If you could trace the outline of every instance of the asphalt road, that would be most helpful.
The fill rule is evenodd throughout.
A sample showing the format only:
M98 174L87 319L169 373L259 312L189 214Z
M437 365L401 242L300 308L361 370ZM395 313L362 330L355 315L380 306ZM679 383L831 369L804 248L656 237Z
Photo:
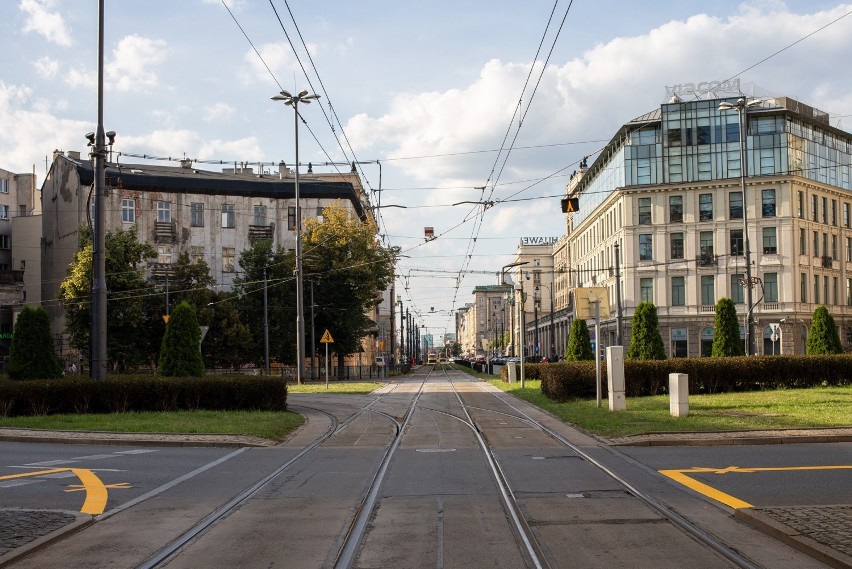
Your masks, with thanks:
M103 497L103 515L85 529L12 564L16 568L60 566L137 567L265 478L270 479L220 520L201 531L166 564L170 567L332 567L353 533L359 536L351 567L441 567L486 568L547 567L712 568L737 566L666 517L667 509L760 567L778 569L820 567L824 565L734 518L734 509L719 499L722 495L761 504L852 503L850 470L786 468L850 464L851 443L720 447L611 447L460 373L445 376L414 375L387 387L382 395L358 396L291 395L290 404L309 415L306 427L285 444L273 448L229 449L0 443L0 507L80 511L100 507L97 496ZM503 479L516 503L521 526L515 526L499 480ZM353 528L372 491L363 533ZM527 532L540 565L525 548L523 532ZM559 439L540 431L533 421L552 429ZM314 448L310 445L333 430L334 434Z

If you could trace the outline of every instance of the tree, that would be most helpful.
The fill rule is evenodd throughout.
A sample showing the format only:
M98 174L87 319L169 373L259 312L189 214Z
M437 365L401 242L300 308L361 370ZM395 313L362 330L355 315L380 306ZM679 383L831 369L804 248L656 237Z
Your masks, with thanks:
M204 375L204 366L200 349L200 330L195 311L185 300L177 306L170 316L162 342L158 370L158 375L174 377L200 377Z
M145 330L149 323L145 308L149 287L145 277L144 260L156 257L156 252L150 244L138 242L135 226L127 230L108 232L105 236L106 251L107 319L107 360L112 369L121 371L134 368L150 359L146 343L140 340L140 330ZM66 331L69 335L71 345L88 360L90 353L91 290L92 276L92 234L89 226L80 226L80 247L66 273L66 278L60 286L60 296L64 303Z
M714 336L711 355L716 357L740 356L744 355L744 345L743 340L740 336L740 332L739 323L737 319L735 304L731 298L722 298L716 303L714 326Z
M214 293L211 305L202 309L202 313L210 313L208 324L209 328L201 346L203 359L207 367L224 367L234 369L246 362L246 354L256 353L256 347L254 343L251 330L241 321L234 295L222 293Z
M268 333L271 359L291 364L296 360L295 340L296 300L294 272L295 266L295 256L293 252L286 252L280 247L273 249L272 240L260 240L253 243L251 248L241 252L238 263L243 270L243 276L234 280L234 301L240 317L239 321L245 323L250 333L250 341L244 344L246 351L243 355L244 359L259 364L263 362L264 330L264 287L267 293L267 308L266 313L269 325ZM266 272L266 286L263 278Z
M626 358L636 359L653 360L666 359L664 345L659 330L656 306L649 302L642 302L636 307L631 326L631 339Z
M41 307L32 308L25 306L17 318L14 328L13 336L10 348L9 360L6 369L11 379L50 379L62 377L62 369L54 351L48 313Z
M594 353L591 344L589 331L585 320L581 319L574 319L569 332L569 336L566 349L566 361L571 361L594 360Z
M305 289L309 290L309 280L314 283L316 325L315 334L317 341L325 329L330 330L335 340L334 349L338 356L338 364L341 369L345 355L355 353L360 345L360 340L370 326L375 326L365 314L375 306L377 294L387 288L392 280L396 251L380 246L376 239L377 228L374 222L351 218L344 208L335 204L323 209L323 222L312 218L305 222L303 265L305 277Z
M814 312L810 329L807 341L807 355L832 354L837 354L843 351L837 327L832 316L824 305L817 307Z

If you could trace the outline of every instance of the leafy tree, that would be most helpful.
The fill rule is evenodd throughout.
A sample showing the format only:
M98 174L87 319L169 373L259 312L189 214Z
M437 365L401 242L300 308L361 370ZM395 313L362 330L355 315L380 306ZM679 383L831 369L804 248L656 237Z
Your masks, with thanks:
M832 354L837 354L843 351L837 327L832 316L824 305L817 307L813 315L812 322L807 341L807 355Z
M246 354L257 353L251 330L241 320L233 294L214 293L212 305L201 310L203 314L209 314L208 331L202 342L202 354L207 367L224 367L234 369L246 362Z
M716 303L714 326L714 336L711 355L715 357L740 356L744 355L744 343L740 335L739 323L737 319L735 304L731 298L722 298Z
M264 271L266 271L267 311L269 327L270 358L291 364L296 361L295 339L296 303L295 280L293 276L295 265L295 255L280 248L273 249L272 240L260 240L253 243L251 248L242 252L238 261L244 273L242 277L235 279L234 300L242 322L246 324L250 333L250 341L242 346L247 350L243 355L244 359L259 364L263 362L264 330ZM229 327L238 326L231 318Z
M377 293L386 289L392 281L396 251L379 246L376 239L377 227L373 221L364 222L356 218L351 218L342 206L335 204L323 209L323 222L312 218L305 222L303 265L305 276L305 287L308 291L308 281L314 281L315 309L315 335L317 341L325 328L331 332L335 340L333 347L338 356L338 365L342 369L344 355L355 353L359 348L360 340L371 325L366 313L375 306Z
M642 302L637 307L632 320L631 331L631 339L626 358L636 359L653 360L666 359L664 345L660 334L656 306L649 302Z
M146 342L140 340L140 331L149 325L145 297L149 287L145 277L144 260L156 257L156 252L151 245L137 241L136 226L129 229L109 232L105 235L106 253L107 317L107 358L110 368L121 371L134 368L149 359ZM66 328L72 346L88 359L90 355L91 290L92 276L92 233L88 226L80 226L80 247L66 273L66 277L60 288L60 297L64 301Z
M574 319L569 332L569 336L566 349L566 361L571 361L594 360L594 353L591 344L589 331L585 320L581 319Z
M158 375L174 377L200 377L204 375L204 368L200 348L200 330L194 309L185 301L177 306L170 316L162 342L158 370Z
M32 308L25 306L17 318L11 344L8 364L6 369L11 379L50 379L62 377L62 370L53 348L53 343L48 313L41 307Z

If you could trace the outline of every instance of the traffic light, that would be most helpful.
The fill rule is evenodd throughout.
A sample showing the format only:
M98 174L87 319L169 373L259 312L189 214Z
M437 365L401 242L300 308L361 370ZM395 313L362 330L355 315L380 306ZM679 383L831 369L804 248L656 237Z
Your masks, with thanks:
M579 211L579 198L563 198L561 201L561 208L563 213L571 213Z

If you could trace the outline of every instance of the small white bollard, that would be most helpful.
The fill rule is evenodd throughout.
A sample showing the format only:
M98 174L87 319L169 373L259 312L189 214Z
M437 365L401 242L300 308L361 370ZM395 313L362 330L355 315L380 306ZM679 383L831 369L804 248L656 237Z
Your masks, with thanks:
M688 381L688 374L672 373L669 375L670 415L677 417L686 417L689 412L689 405L688 398L689 394Z
M623 346L611 346L606 348L607 375L608 381L608 399L610 411L622 411L626 409Z

